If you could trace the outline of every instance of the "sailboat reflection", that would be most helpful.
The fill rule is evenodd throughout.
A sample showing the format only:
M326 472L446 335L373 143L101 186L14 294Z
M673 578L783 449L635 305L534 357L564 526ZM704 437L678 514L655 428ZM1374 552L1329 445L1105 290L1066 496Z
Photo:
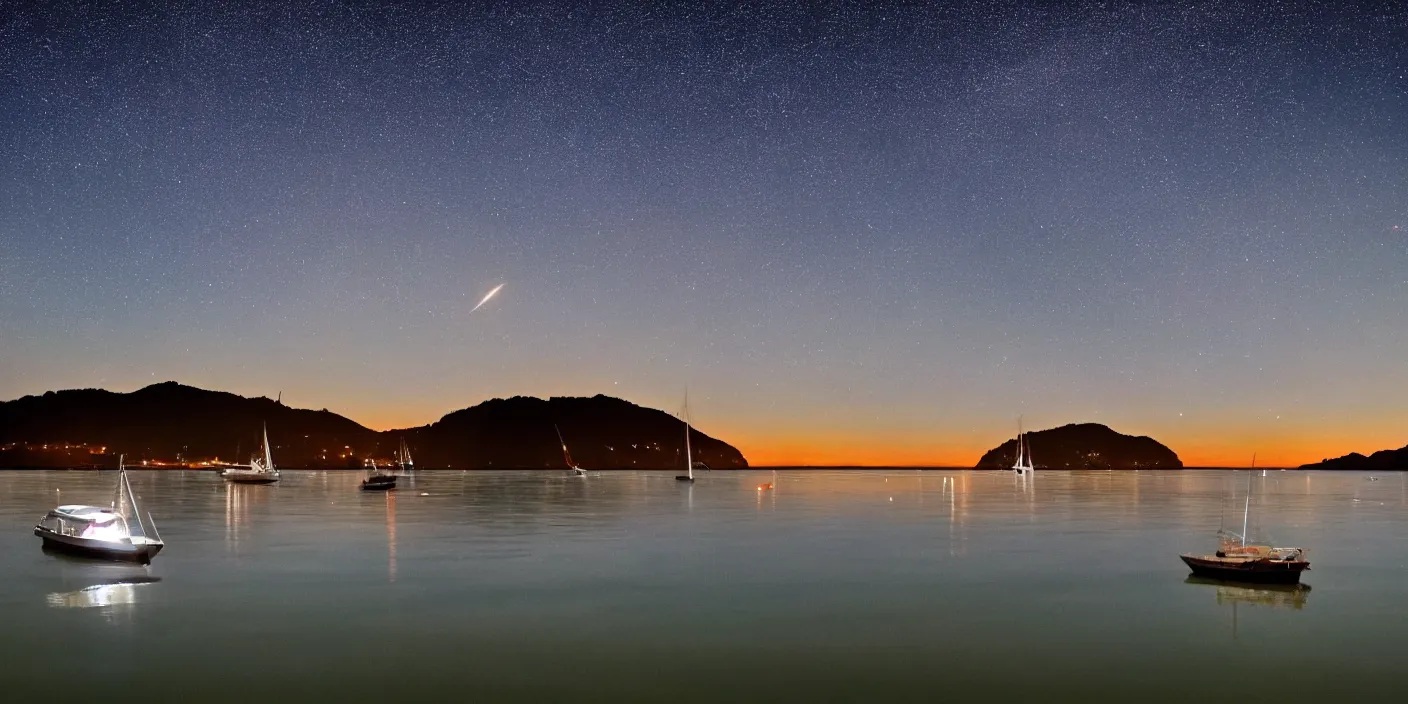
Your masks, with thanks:
M389 558L388 576L390 582L395 582L397 570L396 557L396 531L395 492L386 492L386 523Z
M1211 586L1216 589L1217 604L1221 605L1230 604L1232 615L1232 636L1234 640L1238 638L1238 605L1244 604L1251 606L1263 606L1275 609L1286 609L1301 610L1305 606L1311 587L1306 584L1259 584L1239 583L1191 576L1185 579L1185 583Z
M1218 605L1229 604L1244 604L1276 608L1301 610L1305 607L1311 586L1304 584L1243 584L1190 576L1185 579L1185 583L1213 586L1216 590L1216 597Z
M160 581L160 577L146 576L136 576L109 583L97 584L74 591L48 594L46 598L48 605L55 608L84 608L107 607L118 605L129 605L137 602L140 588Z

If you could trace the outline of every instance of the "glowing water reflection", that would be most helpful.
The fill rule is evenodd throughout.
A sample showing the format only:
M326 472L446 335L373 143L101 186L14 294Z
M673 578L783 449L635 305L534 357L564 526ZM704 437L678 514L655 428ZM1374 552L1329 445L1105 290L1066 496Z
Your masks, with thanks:
M74 591L48 594L46 600L49 606L56 608L100 608L136 604L140 588L160 581L159 577L148 577L107 584L97 584Z

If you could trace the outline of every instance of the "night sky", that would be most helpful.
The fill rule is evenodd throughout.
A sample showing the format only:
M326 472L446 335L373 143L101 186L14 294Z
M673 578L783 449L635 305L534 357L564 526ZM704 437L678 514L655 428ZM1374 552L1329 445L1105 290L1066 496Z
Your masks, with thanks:
M337 411L373 428L407 427L494 396L610 394L673 412L687 389L700 429L737 444L753 463L967 464L1014 433L1019 414L1029 429L1090 420L1166 442L1190 464L1296 463L1408 444L1408 14L1403 3L1305 9L1309 3L1009 3L881 8L867 2L596 7L574 2L475 6L309 1L251 9L232 3L0 3L0 399L79 386L129 391L164 379ZM472 315L469 310L498 283L504 290Z

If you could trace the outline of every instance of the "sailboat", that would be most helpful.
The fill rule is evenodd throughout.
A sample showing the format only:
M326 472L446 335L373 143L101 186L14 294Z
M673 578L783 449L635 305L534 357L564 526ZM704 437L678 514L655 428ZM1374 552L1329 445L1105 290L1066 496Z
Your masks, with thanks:
M553 425L560 442L566 463L573 473L573 476L584 478L588 476L587 471L574 463L570 456L568 449L557 425Z
M280 477L278 470L274 466L272 459L266 424L263 430L263 456L262 463L259 457L253 457L248 465L238 465L225 469L222 475L227 481L238 483L265 484L277 482Z
M124 457L119 455L118 482L112 503L108 508L83 505L62 505L50 511L35 527L34 534L41 538L45 549L108 560L131 561L147 565L164 546L149 513L144 524L134 493L128 480L123 462Z
M1253 458L1253 469L1249 471L1242 529L1240 534L1224 529L1219 531L1220 548L1212 555L1183 554L1179 557L1191 568L1193 576L1238 582L1298 584L1302 572L1311 568L1302 548L1249 545L1247 541L1251 492L1255 458Z
M1034 471L1034 467L1032 463L1030 449L1025 437L1025 433L1022 431L1020 418L1019 421L1019 429L1017 455L1013 468L1014 472L1018 474L1028 474Z
M691 426L688 407L688 398L686 390L683 414L683 418L685 425L685 443L686 475L678 475L674 478L678 481L694 482L693 472L694 464L692 459L691 436Z
M400 445L397 458L400 468L403 473L409 472L414 470L414 464L408 447L404 439L405 438L401 438Z
M394 489L396 487L397 477L394 473L382 472L377 466L373 459L366 460L370 465L371 470L369 474L361 483L361 490L366 491L382 491Z

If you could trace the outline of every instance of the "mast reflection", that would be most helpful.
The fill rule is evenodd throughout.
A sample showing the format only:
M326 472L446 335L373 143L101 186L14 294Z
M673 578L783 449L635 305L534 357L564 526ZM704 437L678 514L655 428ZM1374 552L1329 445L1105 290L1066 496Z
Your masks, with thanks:
M388 491L386 495L386 524L388 544L389 565L388 569L389 581L395 583L397 570L396 545L396 518L395 507L396 491Z
M1206 586L1215 588L1216 600L1219 605L1242 604L1275 608L1301 610L1305 607L1311 588L1309 584L1280 585L1274 584L1255 584L1226 582L1193 576L1188 576L1184 582Z
M1305 606L1312 586L1305 584L1284 585L1266 584L1251 584L1224 582L1190 575L1184 582L1214 587L1218 606L1230 605L1232 617L1232 636L1234 640L1238 637L1238 609L1240 605L1269 607L1273 609L1302 610Z
M225 504L225 521L227 550L231 552L238 550L243 536L244 530L250 522L251 508L257 497L262 496L260 492L264 487L228 482L224 485L226 489Z

